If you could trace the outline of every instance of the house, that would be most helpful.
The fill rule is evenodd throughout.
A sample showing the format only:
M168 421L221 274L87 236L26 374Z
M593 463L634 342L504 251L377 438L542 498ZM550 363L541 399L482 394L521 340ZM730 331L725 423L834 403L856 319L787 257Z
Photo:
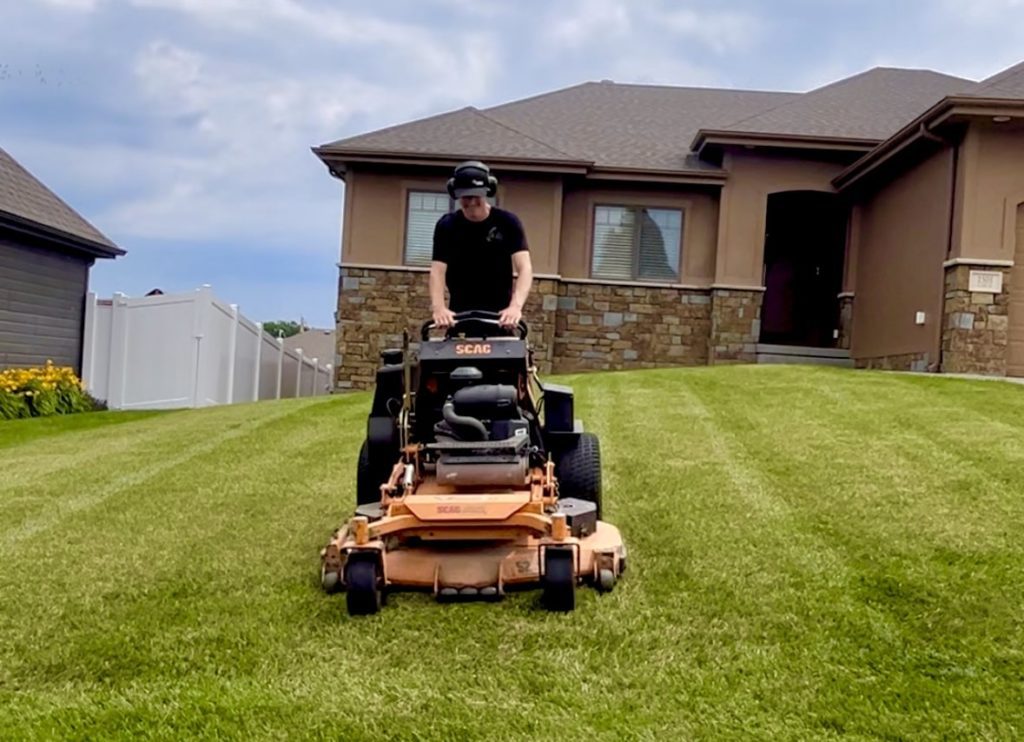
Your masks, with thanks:
M43 365L48 359L59 365L81 370L84 316L89 270L97 258L111 259L125 253L22 167L4 150L0 148L0 367Z
M297 334L284 338L283 343L285 350L292 351L302 350L303 356L310 359L317 359L321 365L336 364L335 351L335 329L313 328L307 328Z
M378 352L429 317L426 275L433 223L453 206L443 188L453 166L464 159L486 160L500 181L496 203L517 212L524 221L537 276L527 313L542 372L823 358L860 367L1024 375L1024 63L979 82L925 70L876 68L801 94L591 82L482 110L471 107L322 145L312 150L345 186L337 323L339 386L363 387L372 383Z

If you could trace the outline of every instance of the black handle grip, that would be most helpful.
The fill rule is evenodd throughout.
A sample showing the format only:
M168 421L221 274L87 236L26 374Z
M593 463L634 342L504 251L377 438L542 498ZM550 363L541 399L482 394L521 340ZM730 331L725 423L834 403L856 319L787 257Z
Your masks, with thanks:
M502 329L506 329L499 324L500 313L481 310L468 310L454 314L455 321L446 333L446 337L451 337L460 323L477 322L493 325ZM421 339L425 342L429 337L429 332L436 326L433 320L429 320L421 326ZM515 329L519 330L519 339L525 339L528 334L528 327L522 319L517 322Z

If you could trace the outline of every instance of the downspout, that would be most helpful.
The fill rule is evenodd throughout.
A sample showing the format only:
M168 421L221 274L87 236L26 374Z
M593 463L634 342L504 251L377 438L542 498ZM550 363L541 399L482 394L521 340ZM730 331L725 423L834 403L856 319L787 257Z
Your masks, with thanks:
M934 133L927 128L923 121L920 126L920 133L923 138L950 147L952 151L952 157L950 177L949 212L947 230L947 251L945 257L947 261L951 258L952 250L955 214L957 178L960 146L960 141L951 141ZM942 336L943 328L940 326L936 356L937 361L935 368L936 373L941 370L943 361L942 354ZM943 313L940 320L944 323L945 275L943 275Z

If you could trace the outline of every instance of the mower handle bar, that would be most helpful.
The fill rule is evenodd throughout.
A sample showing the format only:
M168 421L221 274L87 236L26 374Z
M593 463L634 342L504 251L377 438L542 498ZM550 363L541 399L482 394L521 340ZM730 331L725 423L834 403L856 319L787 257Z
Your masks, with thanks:
M493 325L502 329L508 329L499 324L500 313L480 310L469 310L454 314L455 321L447 331L448 336L462 322L475 321ZM432 318L421 326L421 340L426 341L429 337L429 332L437 326ZM526 339L528 332L528 328L524 320L519 320L514 328L519 331L519 339Z

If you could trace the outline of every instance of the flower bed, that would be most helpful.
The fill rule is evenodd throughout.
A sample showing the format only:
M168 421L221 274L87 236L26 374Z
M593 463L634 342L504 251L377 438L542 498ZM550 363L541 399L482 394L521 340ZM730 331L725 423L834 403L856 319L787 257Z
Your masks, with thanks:
M70 367L58 367L49 360L44 367L28 368L12 368L0 371L0 419L11 419L93 411L104 407L86 392L82 383Z

